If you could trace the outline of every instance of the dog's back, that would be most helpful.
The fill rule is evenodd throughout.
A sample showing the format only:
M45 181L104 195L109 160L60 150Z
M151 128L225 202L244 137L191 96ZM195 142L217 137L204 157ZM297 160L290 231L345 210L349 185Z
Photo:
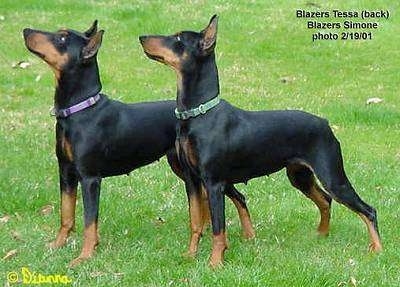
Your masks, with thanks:
M267 111L245 111L231 105L223 100L218 107L211 111L204 117L192 120L189 133L196 134L196 146L201 146L200 157L206 159L210 164L207 168L212 170L213 174L217 174L224 179L234 183L246 181L252 178L273 173L285 167L292 161L298 158L306 159L310 154L310 149L317 147L322 143L324 144L336 142L334 136L326 120L311 114L297 110ZM216 144L202 144L211 139ZM219 147L216 151L215 146Z

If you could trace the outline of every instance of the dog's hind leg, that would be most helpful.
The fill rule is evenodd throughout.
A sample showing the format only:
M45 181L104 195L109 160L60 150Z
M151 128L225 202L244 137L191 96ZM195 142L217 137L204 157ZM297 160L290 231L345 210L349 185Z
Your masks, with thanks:
M287 175L291 183L294 187L298 189L315 203L318 208L320 212L320 222L317 230L320 235L328 235L329 231L330 215L330 210L332 198L323 192L315 181L314 174L308 167L301 164L292 164L287 166Z
M253 227L248 209L246 204L246 200L243 194L242 194L232 185L227 185L224 191L227 196L231 199L235 206L238 212L240 220L242 227L243 236L247 239L250 239L255 237L255 232Z
M238 212L238 213L242 227L243 236L248 239L255 237L255 232L251 221L249 212L247 206L245 196L241 193L232 185L228 185L224 192L230 199L234 204ZM192 195L191 196L199 197L199 199L201 206L200 208L201 212L201 217L203 221L203 226L202 230L204 230L206 226L210 221L210 216L209 211L208 200L207 195L203 188L199 187L195 187L201 189L198 194ZM175 174L179 177L184 180L184 174L175 149L171 149L171 150L167 152L167 160L171 168ZM192 198L193 203L191 204L197 206L197 198ZM188 194L189 203L190 205L190 197ZM194 243L197 240L193 240Z
M334 139L331 144L327 144L321 148L315 158L310 161L310 164L323 187L333 198L355 212L360 216L367 226L370 238L370 251L378 252L382 250L381 240L379 235L376 210L361 199L355 191L348 179L344 171L340 145L338 141Z

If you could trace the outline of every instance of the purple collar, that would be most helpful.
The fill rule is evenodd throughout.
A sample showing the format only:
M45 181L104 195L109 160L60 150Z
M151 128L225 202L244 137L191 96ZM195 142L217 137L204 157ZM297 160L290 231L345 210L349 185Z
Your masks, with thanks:
M96 104L100 99L100 93L98 93L98 94L70 107L66 109L61 109L59 110L53 109L52 115L57 117L58 118L66 118L71 115L78 112L86 109Z

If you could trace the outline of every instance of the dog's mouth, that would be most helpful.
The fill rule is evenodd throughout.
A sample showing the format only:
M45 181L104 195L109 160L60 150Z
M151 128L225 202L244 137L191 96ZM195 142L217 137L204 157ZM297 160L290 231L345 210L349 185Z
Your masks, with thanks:
M42 59L45 60L45 55L35 50L34 50L27 45L28 50Z
M141 44L143 48L143 50L147 57L153 60L166 64L166 58L162 51L161 46L162 48L161 37L159 36L140 36L139 39Z
M165 63L164 57L157 55L152 54L146 51L145 52L146 56L151 59L162 63Z
M37 43L32 38L32 34L34 33L30 31L33 31L29 29L25 29L24 32L24 39L25 45L28 50L42 59L45 59L45 55L32 47L33 46L37 46Z
M46 55L36 50L35 50L28 45L28 43L26 43L26 46L29 51L40 58L41 59L47 63L50 64L47 60L46 57Z

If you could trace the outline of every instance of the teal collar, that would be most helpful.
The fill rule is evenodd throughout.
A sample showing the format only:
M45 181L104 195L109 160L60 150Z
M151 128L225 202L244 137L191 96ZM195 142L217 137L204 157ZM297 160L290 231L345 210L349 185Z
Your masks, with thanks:
M192 117L196 117L202 114L204 114L216 106L220 103L220 98L218 94L217 96L207 102L201 104L197 107L192 109L180 112L176 107L175 112L175 114L176 118L182 120L186 120Z

